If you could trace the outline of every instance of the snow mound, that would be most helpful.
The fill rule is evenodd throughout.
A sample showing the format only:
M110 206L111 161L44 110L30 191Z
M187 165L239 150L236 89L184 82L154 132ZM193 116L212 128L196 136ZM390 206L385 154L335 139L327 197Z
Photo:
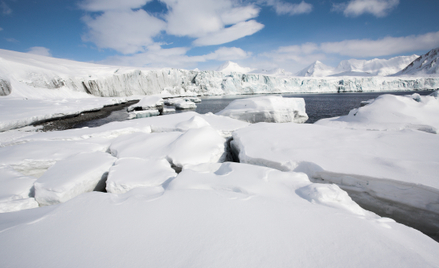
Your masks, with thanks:
M106 189L108 193L122 194L138 187L156 187L160 186L169 179L173 178L177 175L170 165L169 162L164 159L158 160L149 160L137 158L122 158L117 160L114 166L112 166L109 172L106 184Z
M253 70L252 68L244 67L242 67L236 63L235 62L227 61L219 67L218 67L217 71L219 72L226 73L240 73L242 74L247 73Z
M429 52L419 57L411 63L408 66L395 75L405 75L414 76L431 75L435 76L439 75L439 47L429 51Z
M45 172L35 183L35 197L38 203L42 206L65 202L83 193L95 190L101 190L105 188L105 181L108 171L116 159L107 153L99 152L81 153L59 161Z
M233 100L225 109L217 113L217 115L227 116L236 119L252 123L263 122L273 122L280 123L289 122L304 123L308 118L305 109L305 102L303 98L284 98L281 96L265 96L261 97L249 98Z
M390 95L388 94L380 96L376 99L368 102L368 104L360 108L351 110L348 115L332 118L320 120L314 124L336 127L371 130L391 130L414 129L436 134L439 133L439 98L434 95L438 93L434 93L429 96L421 96L418 94L403 96Z

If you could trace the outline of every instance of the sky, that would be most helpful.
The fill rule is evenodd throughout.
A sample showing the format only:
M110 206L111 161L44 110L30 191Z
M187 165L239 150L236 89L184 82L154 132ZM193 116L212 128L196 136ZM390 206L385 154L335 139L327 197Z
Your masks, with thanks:
M214 70L226 61L236 62L242 66L266 70L280 68L290 72L297 72L318 60L330 66L336 66L340 61L353 58L357 59L390 58L403 55L423 54L439 46L439 0L275 0L75 0L0 0L0 48L10 50L93 63L142 67L168 67L189 69Z

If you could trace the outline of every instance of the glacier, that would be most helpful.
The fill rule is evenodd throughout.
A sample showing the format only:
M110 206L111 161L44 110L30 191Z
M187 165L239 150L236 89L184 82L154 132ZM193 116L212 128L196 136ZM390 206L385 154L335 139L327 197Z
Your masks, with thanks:
M274 75L251 73L208 71L176 69L171 68L155 69L146 68L138 69L130 67L112 66L78 62L4 50L0 50L0 96L6 96L20 98L43 98L47 95L61 97L84 97L88 96L111 97L123 97L139 95L186 96L232 95L276 93L326 93L351 92L404 91L435 89L439 88L439 77L380 77L376 76L364 77L341 76L337 77L298 77L286 75L281 73Z

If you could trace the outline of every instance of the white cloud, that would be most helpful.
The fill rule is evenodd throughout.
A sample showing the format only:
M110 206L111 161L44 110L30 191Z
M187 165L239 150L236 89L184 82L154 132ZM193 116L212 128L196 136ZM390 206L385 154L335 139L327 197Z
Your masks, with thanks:
M312 5L303 1L298 4L294 4L286 2L279 0L263 0L259 2L261 2L273 7L278 15L286 15L284 14L293 15L304 14L309 13L312 11L313 7Z
M4 15L8 15L12 13L12 9L3 1L1 1L0 6L1 11L2 9L2 14Z
M31 47L27 53L50 57L52 56L49 49L44 47Z
M340 55L363 58L368 57L375 57L393 55L405 53L413 51L426 50L432 49L439 46L439 32L434 32L421 35L415 35L404 37L387 37L377 40L361 39L363 40L346 40L339 42L329 42L320 44L321 50L326 53L335 53Z
M3 31L3 28L0 27L0 31Z
M203 45L224 44L254 33L263 28L263 25L251 19L257 17L260 9L253 5L242 5L239 1L233 0L224 0L220 1L214 0L160 0L167 5L169 12L164 16L167 22L167 27L166 32L171 35L198 38L194 43L197 46ZM243 30L241 34L237 33L237 30ZM226 28L229 24L231 27Z
M387 16L387 14L399 4L399 0L352 0L346 3L336 4L333 5L333 11L342 11L345 16L352 17L356 17L366 13L369 13L377 17L382 17Z
M82 17L89 30L87 34L83 38L84 41L90 41L94 43L100 48L110 48L125 54L130 54L144 51L144 47L154 43L152 38L160 33L166 26L165 22L157 18L150 15L142 9L134 11L133 10L113 11L108 11L95 17L88 16Z
M188 56L187 53L190 48L182 47L163 49L159 44L154 44L148 48L148 51L128 56L114 56L107 59L102 63L110 64L143 67L147 66L150 67L160 67L187 68L195 67L198 63L213 60L223 61L230 60L236 60L248 58L251 54L239 48L233 47L222 47L211 53L197 56Z
M192 43L196 46L203 46L224 44L255 33L262 29L264 25L259 23L254 20L249 20L251 21L241 22L236 24L228 28L221 29L221 30L204 36L197 39Z
M79 3L80 8L87 11L94 12L114 10L127 10L139 8L147 4L147 3L153 1L151 0L122 0L124 1L116 0L85 0Z

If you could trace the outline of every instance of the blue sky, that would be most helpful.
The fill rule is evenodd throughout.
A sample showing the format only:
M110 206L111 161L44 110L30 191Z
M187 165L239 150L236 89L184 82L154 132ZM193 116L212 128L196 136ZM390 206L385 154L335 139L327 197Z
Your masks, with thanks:
M222 62L230 60L247 67L271 69L280 67L292 72L298 71L317 60L335 67L341 60L353 58L359 59L386 58L402 55L422 54L439 45L439 0L308 0L304 1L282 0L82 0L75 1L71 0L0 0L0 48L22 52L27 52L80 61L132 66L216 69Z

